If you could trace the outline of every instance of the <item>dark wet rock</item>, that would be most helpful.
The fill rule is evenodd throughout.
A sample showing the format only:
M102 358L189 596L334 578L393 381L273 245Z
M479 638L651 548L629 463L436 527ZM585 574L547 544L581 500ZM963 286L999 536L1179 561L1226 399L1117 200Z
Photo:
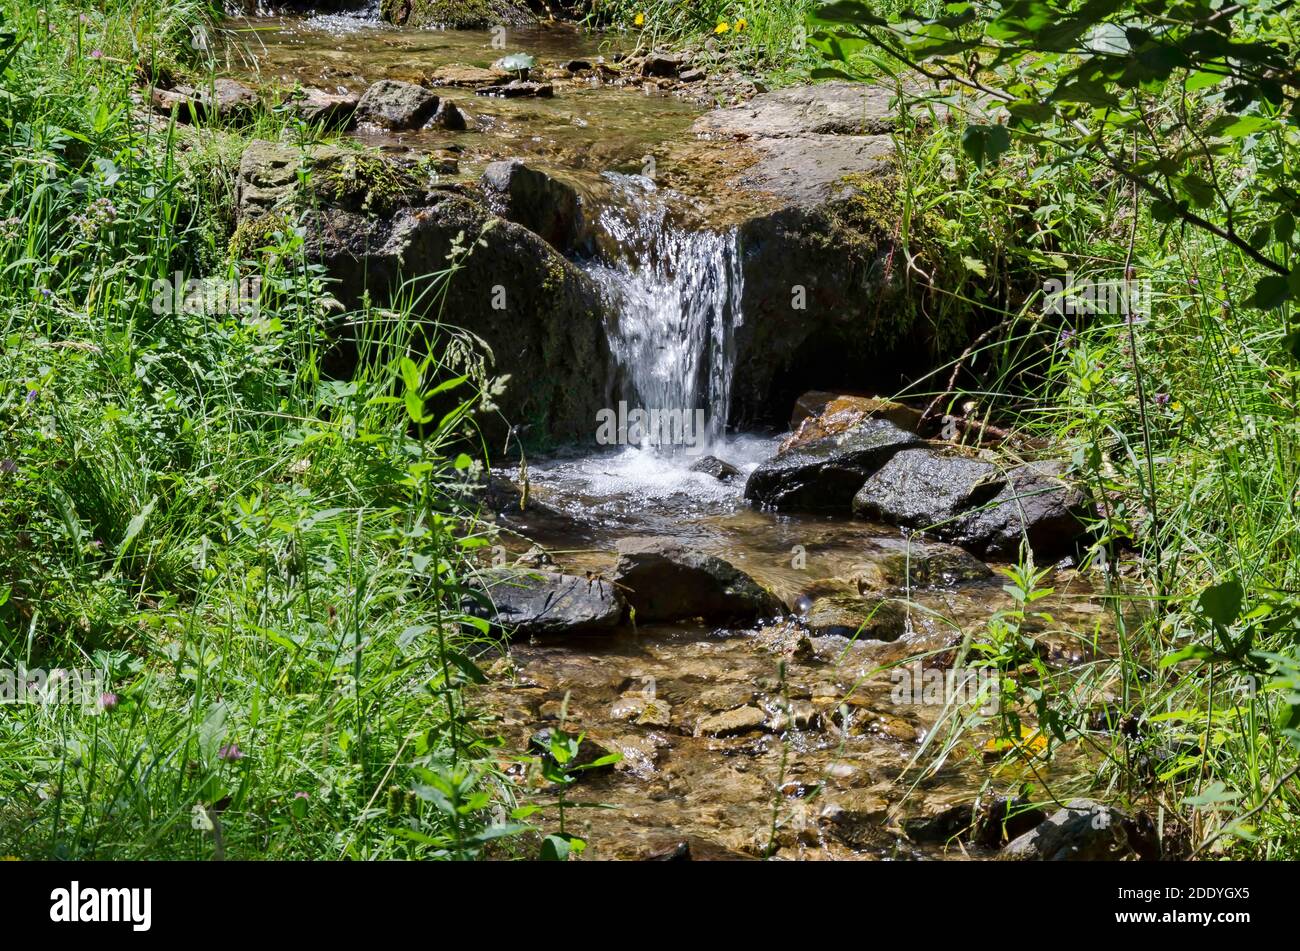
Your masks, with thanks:
M899 452L867 480L853 499L853 514L925 531L987 557L1016 557L1024 537L1040 562L1058 557L1072 546L1081 533L1085 499L1079 490L1059 477L1064 468L1056 464L1032 463L1005 471L992 463L924 448Z
M708 165L711 155L718 170L707 181L724 183L728 197L717 197L717 185L696 186L737 224L744 323L735 329L736 371L733 383L731 423L741 427L782 422L781 415L801 392L877 380L883 385L928 371L958 353L982 327L983 316L967 311L948 312L939 323L925 318L924 284L909 276L908 256L914 256L931 275L944 271L946 255L938 239L914 230L906 250L899 241L901 212L891 133L897 119L893 90L864 83L822 83L761 94L740 106L716 110L699 118L692 130L708 139L728 139L728 149L711 152L698 140L682 163ZM738 159L717 162L718 151Z
M891 600L847 595L831 595L815 599L807 612L804 623L815 636L839 636L861 640L894 641L907 632L907 614L903 606Z
M439 103L430 121L431 125L453 131L464 131L468 125L465 115L457 105L443 98Z
M600 291L590 278L530 230L499 219L471 196L433 187L428 167L332 146L315 146L308 152L313 171L306 195L298 173L304 155L297 145L254 141L243 152L237 186L239 223L231 246L244 255L260 246L261 236L302 216L307 254L336 280L332 293L347 306L355 306L366 292L378 306L385 306L407 277L406 297L429 301L429 319L439 317L438 295L422 290L467 241L476 243L448 286L444 313L455 314L455 325L483 339L494 354L490 373L512 375L505 392L493 398L505 418L482 416L494 452L504 445L507 425L530 424L523 438L530 446L591 437L599 410L610 405L607 374L609 357ZM351 353L343 343L333 359L336 372L347 372Z
M702 617L708 620L750 621L779 614L782 609L780 601L746 574L722 559L693 550L670 539L651 537L621 539L617 546L619 555L614 580L622 588L638 622L665 621Z
M702 81L706 78L706 71L700 68L690 68L680 72L679 77L682 82L690 83Z
M291 111L305 122L336 130L345 130L352 125L359 100L358 96L348 93L332 93L316 88L304 88L296 91L284 100Z
M1005 860L1084 861L1138 860L1144 856L1153 857L1151 839L1140 823L1136 822L1118 809L1087 799L1076 799L1003 847L998 857Z
M356 113L359 119L371 122L393 131L417 129L425 125L438 109L439 96L417 84L394 80L384 79L376 82L367 89L358 102Z
M623 600L610 582L547 571L499 569L483 574L483 586L494 608L490 619L495 627L524 636L536 636L607 631L617 626L624 610Z
M575 74L592 70L593 66L592 61L581 59L573 59L564 63L562 68L571 74Z
M483 29L500 25L524 25L535 21L526 4L518 0L380 0L380 18L388 23L415 28Z
M1077 485L1062 478L1066 467L1059 463L1042 462L1028 464L1007 471L1005 487L982 508L971 512L957 525L953 541L987 557L1016 558L1024 539L1040 562L1058 558L1071 550L1083 532L1087 509L1085 496Z
M178 121L191 122L207 119L214 115L224 121L235 123L251 121L261 108L261 101L255 90L239 82L228 79L216 79L210 87L181 85L168 89L152 88L151 101L155 109L162 114L175 114Z
M519 159L490 163L484 170L481 183L492 209L503 217L532 231L562 252L570 252L582 244L584 231L582 203L574 186L553 175L527 165Z
M723 737L737 736L763 729L767 719L766 713L758 707L747 705L727 711L703 717L696 724L696 735Z
M945 844L966 836L969 832L974 816L972 804L966 803L952 806L930 815L921 815L904 818L900 823L905 834L914 842L926 844Z
M651 52L643 58L641 66L641 74L646 77L677 77L682 60L682 58L678 53Z
M711 455L702 458L690 466L690 471L706 474L725 482L731 480L740 474L740 470L734 466Z
M957 535L955 520L972 508L986 503L1001 491L1005 484L1004 476L998 467L987 461L943 454L927 447L901 451L867 479L853 499L853 511L856 516L932 531L943 538Z
M471 87L497 85L509 78L508 74L502 71L477 66L462 64L450 64L437 69L427 78L430 84L436 86Z
M763 463L750 475L745 488L745 498L752 502L779 510L847 510L864 481L899 451L918 442L918 437L885 420L865 419L851 428L838 434L795 445Z
M981 798L975 803L970 832L972 842L986 848L994 849L1029 832L1047 818L1046 812L1022 797L995 796Z
M552 83L516 79L506 83L487 86L480 86L474 90L477 95L499 98L551 98L555 92Z

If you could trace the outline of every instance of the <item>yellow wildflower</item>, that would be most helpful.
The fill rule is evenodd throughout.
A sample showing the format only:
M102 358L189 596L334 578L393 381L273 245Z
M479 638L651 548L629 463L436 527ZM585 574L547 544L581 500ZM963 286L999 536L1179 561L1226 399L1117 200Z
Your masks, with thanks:
M718 35L726 33L730 31L731 27L726 21L718 22L713 34Z
M738 32L742 31L747 25L747 19L743 18L738 18L735 22L735 30Z
M644 25L645 21L645 13L637 13L634 18L634 25L639 27Z

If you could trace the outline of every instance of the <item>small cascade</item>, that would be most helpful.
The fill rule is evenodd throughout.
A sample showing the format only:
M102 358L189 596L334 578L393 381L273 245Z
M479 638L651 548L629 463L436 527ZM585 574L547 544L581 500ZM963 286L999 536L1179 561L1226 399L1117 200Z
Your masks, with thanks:
M694 432L695 450L720 441L725 433L735 366L734 332L741 322L742 278L736 233L692 230L682 226L673 213L671 194L660 190L646 177L605 173L613 195L602 208L596 223L602 253L584 266L601 287L609 305L608 341L624 382L627 407L660 412L665 418L686 418L688 427L702 425L703 433ZM676 441L664 438L656 443L665 450Z

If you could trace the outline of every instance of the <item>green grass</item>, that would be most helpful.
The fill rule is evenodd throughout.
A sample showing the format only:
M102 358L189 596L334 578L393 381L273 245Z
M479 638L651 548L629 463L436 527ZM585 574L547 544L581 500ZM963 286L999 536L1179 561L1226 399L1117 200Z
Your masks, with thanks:
M1284 345L1288 315L1249 304L1259 271L1244 255L1209 235L1160 223L1126 185L1081 155L1018 144L998 162L980 168L960 148L961 121L905 131L898 180L905 206L898 235L934 281L925 291L932 320L975 308L1000 329L963 360L953 393L945 389L954 367L940 367L910 395L944 395L940 409L1011 428L1022 451L1034 440L1069 458L1096 501L1095 542L1085 566L1102 592L1119 639L1114 651L1062 677L1017 646L1021 618L996 617L972 639L972 650L1007 673L1000 728L1014 736L1020 718L1042 728L1060 770L1052 783L1027 769L1014 749L1005 768L990 773L989 788L1014 795L1028 781L1038 801L1059 802L1084 792L1148 812L1184 855L1287 859L1300 856L1297 709L1300 662L1300 509L1300 405L1296 400L1297 367ZM1050 317L1042 313L1042 281L1073 271L1079 280L1122 281L1126 264L1153 290L1150 314ZM932 765L959 748L959 737L988 723L954 716L953 733L935 737ZM1095 635L1044 616L1039 623L1083 644ZM1249 177L1250 156L1227 157L1228 173ZM1238 585L1242 609L1232 610Z
M420 333L437 355L448 335L414 324L402 310L344 315L358 335L359 365L348 379L323 375L328 291L292 229L272 233L253 261L230 259L234 167L245 137L311 136L274 114L247 130L174 128L131 106L140 70L204 79L207 66L186 39L209 12L199 5L136 0L101 14L62 4L5 8L6 57L0 120L0 668L95 668L105 683L90 709L71 703L6 705L0 722L0 853L27 858L360 858L469 856L517 826L502 824L513 797L461 687L479 673L468 655L495 647L480 622L460 612L475 548L488 544L471 489L481 467L471 456L473 392L441 424L415 425L424 394L441 375L435 357L418 366L403 357ZM178 271L189 277L260 280L256 312L178 312L154 307L159 285Z

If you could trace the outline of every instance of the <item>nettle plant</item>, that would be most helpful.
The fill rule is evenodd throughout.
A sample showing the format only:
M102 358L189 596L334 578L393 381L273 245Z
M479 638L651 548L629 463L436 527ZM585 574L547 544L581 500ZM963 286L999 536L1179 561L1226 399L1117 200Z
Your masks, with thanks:
M1275 309L1300 296L1300 270L1295 266L1296 218L1300 211L1296 161L1300 145L1300 76L1291 3L1239 4L1213 0L1011 0L1007 2L945 4L941 16L926 18L910 13L888 21L860 0L841 0L818 7L809 40L834 64L814 71L820 77L863 78L869 68L910 71L946 86L946 104L969 114L962 141L964 151L978 163L995 163L1015 139L1046 148L1059 162L1096 161L1130 184L1161 226L1197 228L1233 246L1257 272L1250 305ZM1288 326L1284 344L1291 356L1300 359L1300 336Z

